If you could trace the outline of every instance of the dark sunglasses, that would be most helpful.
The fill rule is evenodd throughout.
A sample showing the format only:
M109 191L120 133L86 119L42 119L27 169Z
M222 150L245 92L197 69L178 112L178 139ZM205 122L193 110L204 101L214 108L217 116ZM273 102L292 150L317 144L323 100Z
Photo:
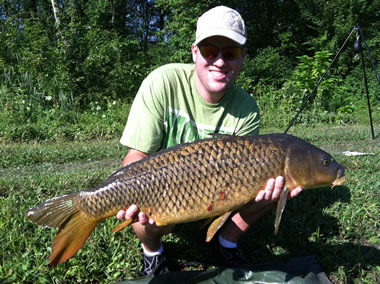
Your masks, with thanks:
M243 51L243 47L235 46L222 48L218 48L214 46L210 45L199 45L198 47L202 56L207 59L210 60L216 59L220 51L221 52L224 59L225 60L235 60L241 57Z

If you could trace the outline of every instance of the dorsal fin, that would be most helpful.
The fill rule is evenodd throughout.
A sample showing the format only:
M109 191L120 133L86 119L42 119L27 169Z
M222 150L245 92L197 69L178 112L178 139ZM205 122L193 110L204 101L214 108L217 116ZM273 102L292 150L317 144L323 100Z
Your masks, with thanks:
M227 134L223 133L210 133L207 135L217 138L225 138L236 137L236 135Z

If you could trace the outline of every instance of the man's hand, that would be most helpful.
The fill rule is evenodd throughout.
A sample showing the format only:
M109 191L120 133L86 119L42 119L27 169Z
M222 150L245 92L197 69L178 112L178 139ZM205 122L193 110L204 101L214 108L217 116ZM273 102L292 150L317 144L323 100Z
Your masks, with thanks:
M134 217L138 211L138 207L134 204L132 204L129 208L125 210L121 210L117 213L116 217L119 219L123 219L128 220ZM139 222L143 225L148 224L148 223L152 225L156 223L155 222L153 219L149 219L144 212L139 212L138 215Z
M275 201L278 201L284 185L284 179L281 175L275 178L277 179L272 178L268 180L267 184L264 190L261 190L256 197L255 200L257 202L264 200L268 201L268 203ZM296 196L302 191L302 187L298 187L289 192L288 198L292 198Z

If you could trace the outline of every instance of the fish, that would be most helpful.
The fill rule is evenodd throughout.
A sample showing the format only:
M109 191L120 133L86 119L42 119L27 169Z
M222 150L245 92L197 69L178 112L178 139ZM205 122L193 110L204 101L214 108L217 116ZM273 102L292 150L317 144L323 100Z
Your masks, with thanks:
M284 176L284 187L277 206L275 224L275 234L277 233L289 192L299 186L305 189L326 186L334 187L343 184L345 180L344 169L330 154L297 137L286 134L270 134L254 136L237 136L221 134L216 134L211 137L162 150L143 159L121 168L113 173L101 184L93 188L52 198L26 212L26 217L35 224L47 227L57 227L58 231L52 243L50 265L53 267L71 258L84 244L100 221L116 215L119 210L127 208L132 204L136 204L141 212L145 212L148 217L154 219L158 226L190 222L203 219L214 220L208 228L206 241L210 241L214 235L222 226L233 211L254 200L258 193L265 188L268 179L280 176ZM119 224L112 230L116 232L137 221L136 217Z

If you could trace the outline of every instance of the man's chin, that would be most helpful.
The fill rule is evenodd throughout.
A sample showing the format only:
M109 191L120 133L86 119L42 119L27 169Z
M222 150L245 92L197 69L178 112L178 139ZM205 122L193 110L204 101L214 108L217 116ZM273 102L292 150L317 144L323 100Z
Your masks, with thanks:
M209 85L210 89L208 90L212 93L219 93L217 94L224 93L226 91L229 86L229 84L227 82L223 81L214 81L213 83Z

